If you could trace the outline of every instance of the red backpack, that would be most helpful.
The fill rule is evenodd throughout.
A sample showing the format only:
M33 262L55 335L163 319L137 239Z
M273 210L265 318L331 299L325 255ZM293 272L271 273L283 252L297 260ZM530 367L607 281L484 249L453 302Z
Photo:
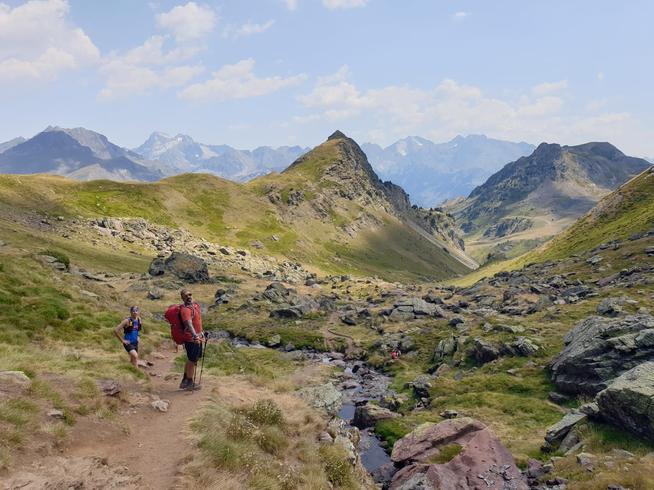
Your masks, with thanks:
M181 315L181 308L185 305L181 304L176 304L168 307L164 314L164 316L171 326L171 337L176 344L181 345L185 343L185 328L182 322ZM191 308L192 318L194 314L194 308Z

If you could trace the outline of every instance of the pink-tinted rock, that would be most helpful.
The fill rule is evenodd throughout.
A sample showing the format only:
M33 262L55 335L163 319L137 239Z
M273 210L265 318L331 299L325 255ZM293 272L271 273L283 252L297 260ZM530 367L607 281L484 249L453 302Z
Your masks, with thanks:
M516 466L512 456L495 435L482 423L470 418L448 419L438 424L424 424L395 443L391 458L397 465L404 466L394 477L390 489L395 490L408 490L418 488L425 490L528 490L525 480ZM447 452L454 455L448 462L434 463L445 456L440 452L447 446ZM451 451L455 444L461 447L458 453Z

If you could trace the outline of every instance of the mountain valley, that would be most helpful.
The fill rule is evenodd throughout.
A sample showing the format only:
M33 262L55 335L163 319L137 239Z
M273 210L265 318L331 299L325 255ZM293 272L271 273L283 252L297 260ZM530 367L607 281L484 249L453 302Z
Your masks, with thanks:
M358 144L338 130L319 146L302 154L286 169L239 183L200 173L186 173L149 182L79 181L52 175L0 175L0 296L3 330L0 345L0 474L11 488L44 485L135 488L409 488L444 477L490 488L546 489L653 488L654 441L643 423L654 424L654 415L647 411L651 375L654 285L654 172L605 143L573 147L543 146L504 168L467 198L443 209L414 206L403 188L380 179ZM178 392L182 353L174 352L162 313L188 286L202 306L205 329L213 332L207 346L202 392ZM537 225L545 208L554 239L509 260L498 259L476 268L467 239L515 240L547 235ZM142 354L145 366L133 368L111 332L132 304L140 304L145 325ZM68 154L76 158L84 145L102 168L118 158L133 158L91 135L72 133ZM599 362L592 390L573 377L581 370L593 370ZM170 450L170 439L180 443L186 456Z

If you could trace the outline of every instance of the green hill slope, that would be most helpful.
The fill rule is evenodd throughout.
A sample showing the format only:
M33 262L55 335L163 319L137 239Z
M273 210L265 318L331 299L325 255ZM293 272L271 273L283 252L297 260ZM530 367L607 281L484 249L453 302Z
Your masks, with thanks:
M331 139L301 158L282 174L273 174L242 185L205 174L184 174L152 183L128 183L105 181L80 182L47 175L22 176L0 175L0 231L16 228L16 215L27 225L23 231L27 243L31 234L38 239L38 217L63 216L66 220L111 217L143 218L153 223L174 228L183 228L200 238L226 245L259 249L258 253L285 258L312 266L328 273L355 273L407 279L420 277L439 279L466 273L474 264L461 250L453 221L442 212L411 207L406 194L394 184L380 182L356 143L343 136ZM81 252L82 244L59 240L58 245L73 255Z
M598 205L569 228L550 242L540 251L534 252L532 257L544 260L567 257L572 254L584 252L590 250L604 242L612 240L621 240L638 233L654 229L654 169L650 168L640 174L600 201Z

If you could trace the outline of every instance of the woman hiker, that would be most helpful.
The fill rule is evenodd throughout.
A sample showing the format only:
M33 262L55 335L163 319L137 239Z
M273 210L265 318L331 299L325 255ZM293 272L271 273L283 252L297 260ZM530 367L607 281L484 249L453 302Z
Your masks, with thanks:
M138 367L139 358L138 351L139 335L143 330L142 323L138 306L132 306L130 309L130 316L126 318L115 328L114 333L117 338L121 341L125 349L128 353L130 357L130 361L134 367Z

